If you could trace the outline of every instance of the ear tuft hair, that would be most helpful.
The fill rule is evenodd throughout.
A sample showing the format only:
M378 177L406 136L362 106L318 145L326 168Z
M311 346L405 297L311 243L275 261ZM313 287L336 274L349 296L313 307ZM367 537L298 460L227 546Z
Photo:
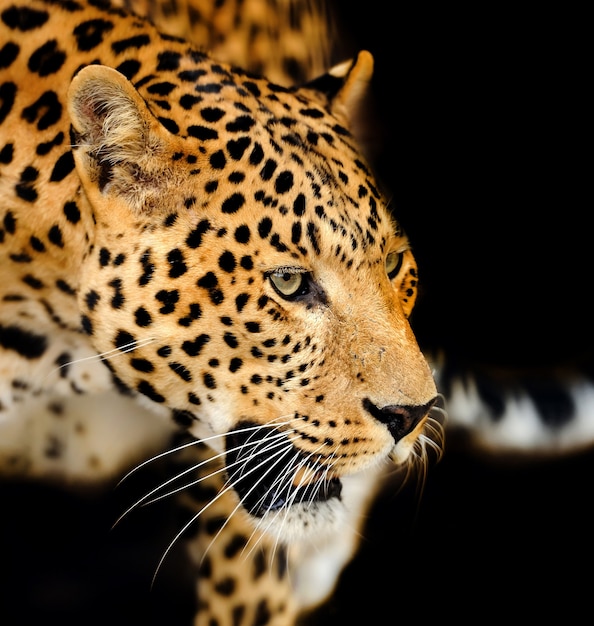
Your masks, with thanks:
M98 65L84 67L73 79L68 92L68 107L77 143L76 149L83 147L102 164L115 165L124 162L135 161L148 151L153 151L159 146L150 144L150 128L154 119L148 108L131 83L121 74L113 69Z
M120 197L134 213L146 213L154 210L155 199L160 195L170 179L169 164L162 160L169 137L167 132L155 118L135 88L122 74L111 68L98 65L84 67L73 79L68 92L68 108L72 125L72 140L76 167L87 196L94 199L94 205L99 202L98 192L101 196Z

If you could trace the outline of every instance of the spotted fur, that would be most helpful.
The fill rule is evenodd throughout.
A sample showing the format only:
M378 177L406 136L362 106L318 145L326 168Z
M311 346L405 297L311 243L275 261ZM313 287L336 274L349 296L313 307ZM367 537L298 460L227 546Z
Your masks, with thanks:
M304 82L327 71L333 35L332 9L325 0L147 0L112 0L112 4L148 17L164 32L196 43L208 51L218 60L236 64L258 73L279 84L287 86Z
M355 533L366 506L390 466L424 458L426 443L440 448L440 427L430 415L437 394L433 378L407 321L417 294L416 266L405 235L395 223L349 128L372 72L372 57L366 52L299 89L283 87L218 61L181 39L160 32L145 19L101 3L3 0L0 10L0 249L3 278L0 288L0 467L6 473L90 482L112 478L165 445L170 435L181 429L206 445L193 450L202 495L185 502L202 524L192 549L202 579L197 624L292 623L300 610L324 599L356 546ZM224 519L215 535L204 530L212 519ZM230 542L250 549L229 550Z

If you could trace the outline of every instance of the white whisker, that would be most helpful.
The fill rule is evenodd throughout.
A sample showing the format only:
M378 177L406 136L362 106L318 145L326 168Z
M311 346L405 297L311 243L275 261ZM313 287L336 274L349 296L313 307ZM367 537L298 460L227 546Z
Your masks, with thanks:
M242 445L217 454L187 468L168 479L144 495L127 509L117 518L112 527L115 528L122 520L134 510L140 506L147 506L196 485L209 477L217 474L223 472L226 468L221 468L204 477L200 478L173 490L154 498L150 499L153 495L187 474L195 471L207 464L225 457L227 453L240 449L246 445ZM183 450L189 447L206 441L208 439L202 439L189 442L166 452L160 454L144 462L132 470L121 480L119 484L131 474L146 464L166 455ZM260 427L250 427L243 430L246 432L252 430L256 430ZM211 440L218 436L207 438ZM233 465L241 463L240 461Z
M153 587L159 572L165 559L175 544L179 539L187 530L205 511L222 497L226 493L233 487L231 485L220 491L215 497L204 505L197 513L193 515L189 521L184 524L184 525L168 545L160 559L156 567L153 577L152 576L151 588Z
M179 479L183 476L191 472L197 471L200 467L217 460L225 457L228 452L234 451L245 447L242 445L224 452L219 453L200 462L186 469L151 491L142 498L142 500L136 503L135 507L142 503L143 506L147 506L161 500L192 487L211 477L229 470L232 467L245 464L243 460L239 460L213 471L207 475L201 477L177 488L160 495L152 499L145 501L144 500L169 484ZM249 445L256 445L255 443Z
M203 560L212 545L226 526L232 517L240 508L245 499L253 490L257 488L258 484L256 482L242 498L227 517L225 521L209 543L202 556ZM260 463L255 467L249 470L241 476L240 480L244 478L254 471L256 471L269 462L272 457L279 456L275 462L271 464L267 471L262 477L266 476L283 458L291 448L288 445L283 451L282 449ZM224 486L225 491L233 488L233 475L227 481ZM274 436L276 437L285 433L278 433L279 434ZM287 443L282 441L279 445L283 444ZM240 463L244 465L243 459Z
M196 439L167 451L162 452L142 462L125 474L117 483L118 486L136 472L143 467L168 455L176 453L195 445L202 443L206 444L221 438L225 438L228 433L221 434L217 434L204 438ZM234 433L240 433L259 430L262 426L251 426L234 431ZM287 421L280 424L281 426L291 423Z
M291 460L291 464L286 467L283 475L279 476L273 485L282 483L286 478L290 477L290 481L287 484L286 490L290 495L291 486L296 473L307 464L308 460L318 453L324 447L322 443L318 448L310 453L307 457L303 458L296 452L295 457ZM299 478L299 484L295 486L294 492L283 506L284 512L283 518L281 522L281 526L286 524L290 508L294 503L298 493L298 489L305 484L305 475ZM249 556L256 547L263 535L267 533L277 518L273 518L267 523L266 528L262 528L263 520L259 520L257 527L259 532L261 533L260 538L250 549L246 556ZM276 533L275 549L278 544L281 533ZM298 464L294 466L294 460L299 460ZM280 491L282 494L283 487Z
M169 455L174 454L188 448L196 445L202 443L202 440L193 440L191 441L180 445L176 447L158 454L140 463L125 474L118 482L116 486L118 487L135 473L145 466Z
M153 338L148 338L138 341L134 341L117 348L115 348L105 352L91 355L63 363L52 369L46 374L45 379L67 367L85 362L109 360L121 355L147 346L153 343L157 339Z
M296 450L295 454L283 471L276 479L269 488L268 493L275 487L278 485L283 485L287 479L289 479L284 486L276 490L277 495L281 495L286 490L288 496L290 493L291 487L297 467L293 464L299 457ZM248 557L257 546L263 535L266 534L275 520L275 517L272 517L266 526L266 528L262 528L264 519L258 520L257 529L261 534L259 539L252 547L247 554ZM267 494L265 494L259 501L263 502ZM286 512L287 510L286 504L283 504L283 508Z

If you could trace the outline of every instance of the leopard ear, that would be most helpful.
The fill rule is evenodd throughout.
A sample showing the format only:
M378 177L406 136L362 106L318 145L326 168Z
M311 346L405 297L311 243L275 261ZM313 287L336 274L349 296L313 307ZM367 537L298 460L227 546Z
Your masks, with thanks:
M369 92L371 79L373 74L374 60L370 52L364 50L359 52L356 58L337 65L329 70L329 75L342 80L342 85L331 99L330 104L330 110L336 117L345 119L350 128L358 120L362 113Z
M103 196L120 196L136 211L146 210L148 200L157 193L163 176L154 176L155 166L166 144L166 130L160 125L134 87L122 74L111 68L98 65L84 67L74 78L68 90L68 109L72 125L72 140L76 168L88 196L97 198L98 193Z
M345 125L357 140L361 148L369 159L374 152L377 141L375 137L374 117L371 113L373 109L370 85L373 73L374 59L370 52L363 50L353 59L336 65L325 74L304 85L329 111Z
M361 50L355 58L345 61L334 66L325 73L300 86L305 90L315 99L325 106L334 115L340 118L348 124L360 111L370 91L370 84L373 73L374 61L372 54L365 50Z

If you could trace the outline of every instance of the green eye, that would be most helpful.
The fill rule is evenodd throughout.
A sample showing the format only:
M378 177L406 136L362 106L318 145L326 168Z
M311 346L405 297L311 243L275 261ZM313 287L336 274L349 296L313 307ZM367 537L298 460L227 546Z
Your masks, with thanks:
M392 252L387 255L386 260L386 271L388 276L391 280L395 278L399 272L401 268L403 261L404 256L403 252Z
M269 279L276 292L282 297L286 299L291 299L300 295L307 293L308 289L308 285L307 274L300 272L288 272L278 271L269 275Z

